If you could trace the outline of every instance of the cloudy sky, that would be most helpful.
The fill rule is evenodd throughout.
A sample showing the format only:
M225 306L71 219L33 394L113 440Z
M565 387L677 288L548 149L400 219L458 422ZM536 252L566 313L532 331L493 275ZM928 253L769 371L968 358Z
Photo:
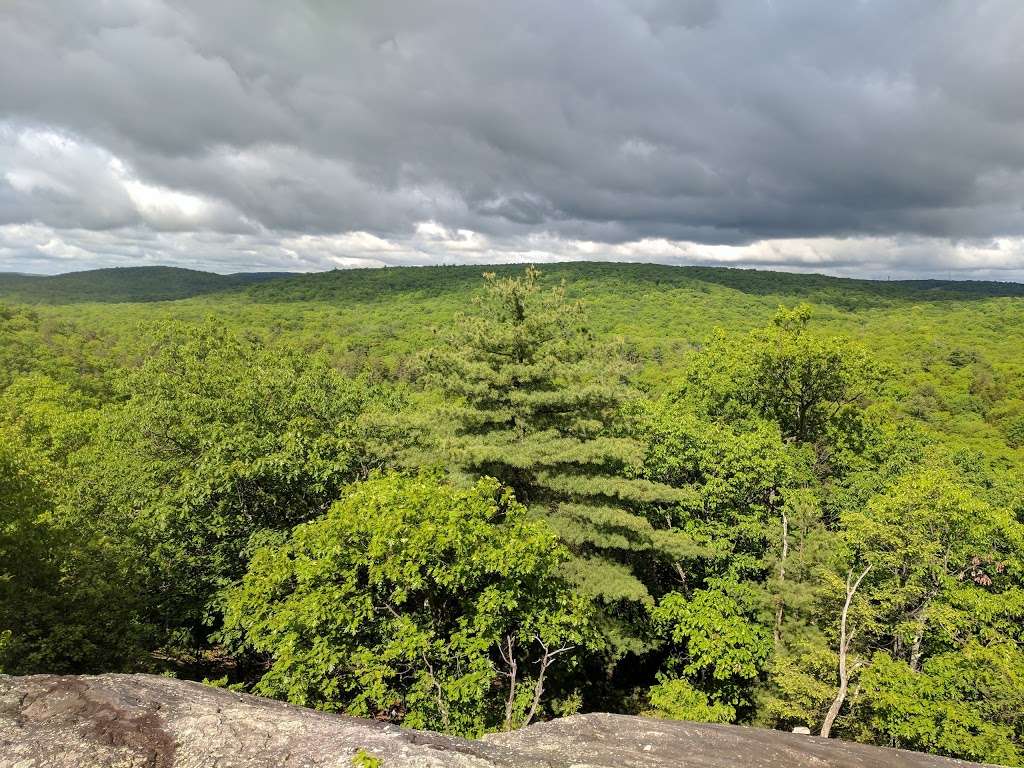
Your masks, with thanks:
M308 3L157 0L0 0L0 271L54 273L100 266L172 264L220 271L325 269L351 266L591 259L765 267L876 277L943 276L1024 280L1024 4L1019 0L463 0L319 0Z

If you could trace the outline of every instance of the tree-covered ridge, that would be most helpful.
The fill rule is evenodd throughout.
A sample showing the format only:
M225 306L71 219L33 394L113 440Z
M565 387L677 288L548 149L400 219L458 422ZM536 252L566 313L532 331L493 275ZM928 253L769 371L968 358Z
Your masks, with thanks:
M780 295L843 306L882 306L904 302L964 300L975 298L1013 297L1024 296L1024 285L1010 282L935 280L868 280L737 268L677 266L607 262L565 262L546 264L542 268L549 278L589 289L589 283L614 284L616 290L663 288L687 288L706 291L719 287L754 295ZM256 301L359 301L374 300L393 293L414 293L436 296L473 291L483 269L505 277L518 273L520 268L514 265L495 265L486 267L468 266L397 267L341 270L303 275L294 275L267 285L254 286L247 292Z
M397 267L337 270L307 274L259 272L224 275L190 269L160 266L95 269L49 276L0 272L0 300L46 304L102 302L167 301L243 288L253 302L265 303L301 301L351 302L381 301L396 293L435 297L472 294L484 269L504 277L517 273L516 265L485 266ZM705 293L721 288L755 296L785 297L851 309L888 306L911 302L955 301L1024 296L1024 285L1010 282L943 280L868 280L751 269L600 262L568 262L543 265L546 276L589 292L597 284L618 291L682 288Z
M278 273L244 273L225 275L175 267L154 266L148 267L113 268L90 270L52 276L28 275L0 272L0 300L28 303L59 304L89 302L140 302L173 300L238 288L280 277Z
M778 306L808 301L815 309L815 325L862 342L878 360L891 365L893 398L910 415L970 441L1019 443L1024 423L1024 403L1014 386L1021 369L1019 349L1024 345L1024 306L1010 296L935 300L908 298L879 304L875 296L843 292L847 281L831 278L735 270L707 270L714 274L755 279L759 290L744 291L711 282L695 283L685 276L690 268L643 265L570 264L545 267L552 283L571 270L566 289L569 300L585 300L591 330L603 339L618 339L626 357L636 365L634 383L660 391L671 388L684 372L682 362L719 327L735 332L769 325ZM294 280L310 290L274 292L294 281L287 277L242 292L232 291L168 303L142 304L81 304L74 307L34 305L34 327L47 338L37 345L26 331L12 341L47 357L51 346L76 366L120 366L144 353L139 325L158 325L172 318L194 324L211 318L229 327L245 328L264 339L302 350L325 350L336 367L353 374L368 370L389 378L408 379L416 373L415 357L432 342L432 328L446 326L472 299L480 280L480 267L357 270L309 275ZM821 282L836 286L833 294L811 294L809 288ZM888 290L894 283L868 283L872 289ZM995 284L996 289L1011 292L1021 286ZM500 267L497 274L510 274L511 267ZM650 280L629 277L654 274Z
M807 726L823 734L1007 764L1024 762L1024 372L1020 360L1024 307L1013 297L860 304L861 297L815 303L727 287L622 283L611 268L572 265L583 277L508 267L445 291L388 292L351 301L260 301L239 291L163 304L6 307L0 310L0 668L10 672L157 669L387 721L473 734L581 710L606 710L781 728Z

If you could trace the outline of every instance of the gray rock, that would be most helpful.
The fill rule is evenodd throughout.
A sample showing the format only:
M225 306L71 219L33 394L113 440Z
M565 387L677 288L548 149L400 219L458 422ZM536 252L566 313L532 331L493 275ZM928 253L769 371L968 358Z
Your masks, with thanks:
M381 768L665 768L688 765L703 768L782 766L797 768L909 768L966 766L971 764L919 754L744 727L708 725L605 714L579 715L473 741L404 729L384 723L328 714L189 682L147 675L103 675L90 677L0 677L0 768L352 768L354 755L361 750L379 759Z

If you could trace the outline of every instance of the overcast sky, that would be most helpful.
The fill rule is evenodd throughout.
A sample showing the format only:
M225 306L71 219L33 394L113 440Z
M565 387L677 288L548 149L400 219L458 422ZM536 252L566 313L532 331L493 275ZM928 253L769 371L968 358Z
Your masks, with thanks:
M412 264L601 259L763 267L876 277L943 276L1024 280L1024 3L1020 0L464 0L268 2L125 0L1 0L0 5L0 270L52 273L103 266L171 264L224 272Z

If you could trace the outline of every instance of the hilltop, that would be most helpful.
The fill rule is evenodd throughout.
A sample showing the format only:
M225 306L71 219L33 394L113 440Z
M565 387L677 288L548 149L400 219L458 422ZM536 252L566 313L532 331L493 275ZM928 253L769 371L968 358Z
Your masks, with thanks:
M816 324L863 341L881 358L893 364L907 383L925 370L930 383L912 382L929 413L949 413L942 426L963 434L991 433L991 423L1006 417L1001 411L993 418L968 396L972 377L985 377L990 367L1003 368L1002 377L1014 375L1024 337L1024 284L986 281L878 281L745 269L595 262L541 264L542 280L548 285L564 284L568 298L583 302L591 328L600 337L619 342L630 361L639 365L639 380L657 390L671 384L687 357L719 328L738 333L770 322L778 307L807 302L813 306ZM89 354L120 366L144 353L139 324L158 327L176 321L192 326L211 318L228 328L243 329L273 344L327 352L338 367L352 374L368 368L387 377L407 378L418 352L470 305L480 290L482 273L521 274L524 265L466 265L337 270L308 274L262 273L222 275L168 267L117 268L46 277L0 274L0 303L30 305L38 320L88 335ZM83 349L58 353L79 356Z
M311 301L332 303L373 302L392 296L448 297L475 292L482 273L515 274L524 267L508 264L347 269L302 274L282 272L239 273L227 275L175 267L153 266L98 269L47 276L0 272L0 300L37 304L154 302L176 300L242 289L249 299L258 303ZM1024 296L1024 283L985 281L924 280L881 281L748 269L603 262L566 262L540 265L541 271L552 281L564 280L573 292L584 295L596 290L610 292L686 290L705 294L730 290L752 297L772 297L783 301L804 300L849 309L886 306L909 302L960 301L991 298Z
M145 266L89 270L50 276L0 273L0 300L34 304L59 304L89 302L113 303L167 301L238 288L278 277L279 273L243 273L227 275L174 267L158 266Z
M564 280L583 294L596 285L611 290L688 289L706 292L719 287L755 296L782 296L848 307L914 301L961 300L1024 295L1024 284L1006 282L933 280L879 281L764 270L608 262L564 262L540 264L539 268L550 280ZM258 301L372 301L390 293L413 293L425 296L437 296L475 290L484 271L505 275L521 272L524 266L516 264L407 267L343 270L287 276L272 283L250 287L248 294Z

